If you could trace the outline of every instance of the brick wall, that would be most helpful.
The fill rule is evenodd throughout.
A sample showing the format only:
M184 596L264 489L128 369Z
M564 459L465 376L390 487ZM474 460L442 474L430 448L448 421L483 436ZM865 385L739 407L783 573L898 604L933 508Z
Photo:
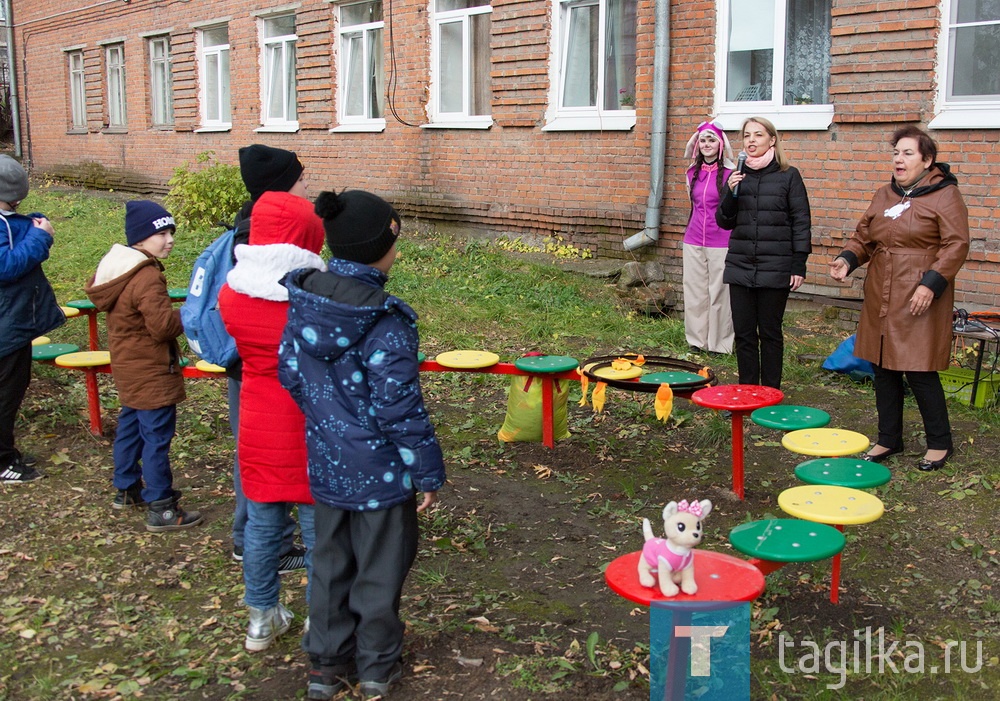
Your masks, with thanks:
M629 254L621 242L643 228L649 181L653 47L653 1L640 0L637 30L636 127L628 132L541 132L550 91L551 0L493 0L491 22L492 127L488 130L425 129L429 96L430 38L427 0L398 0L386 6L385 67L391 78L384 133L329 133L336 124L333 4L322 0L302 0L296 4L299 133L258 133L260 102L257 10L294 7L260 0L164 0L13 0L14 43L26 156L38 172L87 174L121 188L160 193L175 167L210 149L224 162L235 163L239 146L258 141L296 150L307 167L311 190L351 187L374 190L396 203L404 214L430 221L516 235L560 236L603 257L659 259L673 275L680 272L679 242L689 210L683 183L683 147L695 125L711 115L714 97L716 3L711 0L671 2L669 102L664 205L659 243ZM888 135L901 122L927 123L934 115L939 0L836 1L833 8L831 96L836 121L826 131L787 131L782 139L791 160L804 175L813 209L814 250L804 291L835 297L860 297L860 281L836 285L826 276L826 263L852 231L875 189L890 178ZM935 132L942 160L953 164L969 207L974 249L957 283L960 304L972 308L999 306L1000 244L992 232L1000 210L1000 131L944 130ZM232 131L199 133L195 24L228 20L231 47ZM153 129L149 124L148 70L144 34L169 33L172 47L175 109L174 130ZM129 117L127 133L107 133L103 42L124 37ZM83 47L86 64L88 127L85 133L70 133L66 47Z

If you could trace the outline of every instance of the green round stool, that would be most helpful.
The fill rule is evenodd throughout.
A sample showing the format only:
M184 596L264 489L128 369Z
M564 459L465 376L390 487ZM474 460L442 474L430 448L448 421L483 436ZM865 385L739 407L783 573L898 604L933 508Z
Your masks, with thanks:
M514 361L514 366L523 371L533 373L554 373L570 371L576 369L579 365L578 360L568 356L546 355L538 356L526 356L518 358Z
M830 415L825 411L811 407L779 404L758 409L751 413L750 418L754 423L767 428L789 431L824 427L830 423L831 419Z
M839 486L858 489L872 488L888 483L891 478L891 470L880 464L854 458L820 458L803 462L795 468L795 477L808 484Z
M184 301L188 294L188 288L169 288L167 291L169 296L171 300L178 301Z
M65 344L67 343L55 344L50 343L32 347L32 360L37 361L51 361L62 355L78 352L80 350L78 345L72 344Z
M729 538L734 548L742 553L765 561L783 563L816 561L833 557L842 551L846 543L844 534L831 525L796 519L768 519L740 525L731 530Z
M65 306L83 311L84 310L93 310L97 307L88 299L82 299L80 300L74 300L67 302Z
M697 374L685 371L662 371L643 375L638 378L639 382L643 383L675 385L680 384L701 383L705 382L705 378Z

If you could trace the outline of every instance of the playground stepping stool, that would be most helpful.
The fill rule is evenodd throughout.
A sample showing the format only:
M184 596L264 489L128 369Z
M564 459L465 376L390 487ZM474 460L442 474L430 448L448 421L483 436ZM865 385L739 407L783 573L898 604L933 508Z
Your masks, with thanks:
M97 373L110 373L110 353L106 351L84 351L62 354L54 359L56 366L80 370L85 373L85 381L88 398L88 409L90 421L90 432L96 436L103 436L100 401L97 380Z
M891 473L888 468L880 464L855 458L819 458L800 463L795 469L795 474L798 479L808 484L838 486L856 489L866 489L880 486L890 481Z
M838 530L843 531L844 526L864 524L878 520L884 514L884 505L878 497L861 490L839 486L823 485L804 485L787 489L779 494L778 505L786 513L796 518L834 526ZM833 558L830 599L832 603L838 603L841 560L841 555L837 554Z
M79 352L79 345L62 343L60 344L46 343L32 346L32 361L48 362L53 361L62 355Z
M93 303L87 298L82 300L72 300L66 303L65 307L76 310L78 315L86 315L88 321L89 351L98 351L99 347L99 337L97 321L97 317L98 311Z
M787 431L806 429L821 428L827 426L831 419L830 414L822 410L805 406L779 404L774 406L764 407L754 411L749 415L752 422L763 427Z
M861 453L870 446L867 436L860 433L843 429L829 428L812 428L796 430L786 433L782 438L782 445L791 452L814 457L839 457Z
M812 562L836 556L842 551L846 543L844 534L832 526L799 519L767 519L743 524L732 529L729 536L730 542L736 550L751 557L751 563L767 575L790 562Z

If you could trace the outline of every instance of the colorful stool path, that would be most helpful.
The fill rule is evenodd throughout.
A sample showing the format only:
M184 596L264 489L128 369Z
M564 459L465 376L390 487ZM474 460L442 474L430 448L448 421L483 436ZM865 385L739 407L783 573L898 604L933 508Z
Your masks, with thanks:
M743 417L752 411L779 403L785 397L780 390L764 386L735 384L737 385L719 385L698 390L691 395L691 401L698 405L717 410L727 410L731 412L733 490L741 501L744 497L744 438Z
M831 418L829 413L819 409L804 406L780 404L759 409L751 413L750 417L753 422L764 427L786 431L823 427L829 424Z
M874 495L855 489L840 486L820 485L804 485L787 489L779 494L778 501L779 507L786 513L796 518L832 525L842 531L844 526L870 523L880 518L884 512L883 502ZM837 603L839 599L839 590L841 555L834 556L831 578L831 603Z
M93 435L102 436L102 426L101 411L97 380L97 372L110 372L110 353L106 351L83 351L60 355L54 359L55 364L61 367L80 369L85 373L85 380L88 398L88 409L90 421L90 430Z

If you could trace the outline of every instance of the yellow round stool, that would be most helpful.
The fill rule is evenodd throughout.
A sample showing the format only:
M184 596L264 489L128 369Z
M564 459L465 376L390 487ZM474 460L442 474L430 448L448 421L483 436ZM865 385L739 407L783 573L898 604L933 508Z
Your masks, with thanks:
M441 366L454 369L481 369L496 365L499 361L499 355L491 352L472 350L455 350L442 353L436 356L435 361Z
M866 435L856 432L842 429L820 428L802 429L786 433L782 438L782 445L787 449L795 453L818 457L837 457L856 454L868 449L870 443Z
M195 368L203 372L221 373L225 372L225 368L201 359L195 363Z
M46 336L40 336L33 339L31 343L32 347L37 346L49 344L51 343L51 339Z
M110 372L110 353L106 351L82 351L58 356L54 361L56 365L63 367L82 370L85 374L85 381L88 397L88 408L90 420L90 430L93 435L102 436L102 425L100 400L98 391L97 372Z
M884 514L884 506L881 500L872 494L855 489L837 486L821 485L804 485L787 489L778 496L779 507L791 516L810 521L832 525L842 531L844 526L869 523L877 520ZM830 599L832 603L838 603L841 559L841 555L837 554L833 559Z

